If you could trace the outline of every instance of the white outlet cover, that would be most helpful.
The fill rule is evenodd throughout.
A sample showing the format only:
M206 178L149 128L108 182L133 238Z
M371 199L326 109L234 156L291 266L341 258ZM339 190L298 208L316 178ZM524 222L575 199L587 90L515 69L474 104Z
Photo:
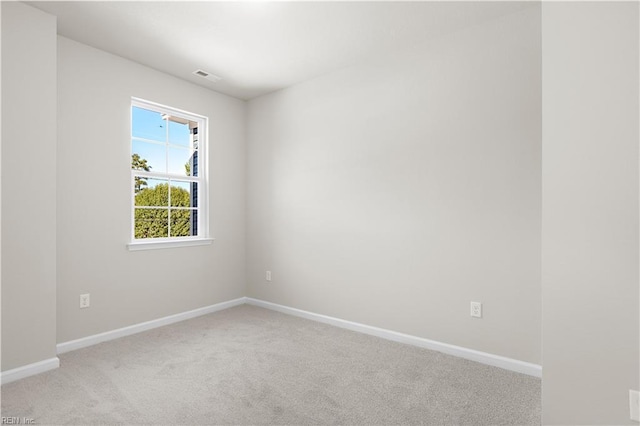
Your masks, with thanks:
M640 421L640 391L630 390L629 392L630 414L630 420Z
M470 313L471 317L480 318L482 318L482 303L480 302L471 302L470 307Z
M272 276L271 271L266 271L265 277L266 279L266 281L272 281Z
M81 294L80 297L80 308L86 308L90 307L90 294Z

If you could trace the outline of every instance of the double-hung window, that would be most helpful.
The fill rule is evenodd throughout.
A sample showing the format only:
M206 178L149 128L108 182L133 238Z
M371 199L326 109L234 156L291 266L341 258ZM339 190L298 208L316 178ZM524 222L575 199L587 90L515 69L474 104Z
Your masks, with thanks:
M206 153L207 143L207 118L202 116L134 98L131 107L131 194L132 200L130 249L143 248L157 248L165 246L188 245L208 242L207 181Z

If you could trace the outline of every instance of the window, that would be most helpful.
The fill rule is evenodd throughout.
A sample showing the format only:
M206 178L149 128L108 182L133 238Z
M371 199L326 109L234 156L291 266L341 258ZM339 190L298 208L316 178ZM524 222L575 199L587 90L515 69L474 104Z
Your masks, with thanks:
M208 241L207 186L206 154L207 136L207 118L138 99L133 99L131 109L131 174L132 216L130 249L166 247L180 245L191 245Z

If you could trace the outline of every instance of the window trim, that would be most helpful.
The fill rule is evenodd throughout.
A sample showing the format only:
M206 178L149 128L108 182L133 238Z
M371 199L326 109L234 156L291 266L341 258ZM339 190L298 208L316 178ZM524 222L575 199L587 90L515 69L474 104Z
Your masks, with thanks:
M140 175L140 171L131 169L129 178L130 196L130 234L127 246L130 251L139 250L206 245L211 244L214 239L210 236L209 217L209 169L208 165L209 129L209 121L208 117L132 96L130 104L129 149L129 163L131 158L133 139L133 108L137 107L198 122L198 154L199 176L192 181L198 182L198 235L185 237L170 237L139 239L135 239L135 200L134 175ZM167 173L149 172L142 172L152 178L168 178L175 177ZM135 138L141 140L145 138Z
M182 237L174 237L174 239L168 241L164 238L163 241L157 241L157 238L144 240L143 239L139 239L134 242L127 243L127 247L129 251L149 250L156 249L174 248L196 246L211 245L215 238L197 238L181 239Z

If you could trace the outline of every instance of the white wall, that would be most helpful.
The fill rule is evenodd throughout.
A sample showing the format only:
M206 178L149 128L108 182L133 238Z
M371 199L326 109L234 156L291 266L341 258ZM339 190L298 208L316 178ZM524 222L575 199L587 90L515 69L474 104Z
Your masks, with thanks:
M2 239L1 233L2 229L2 198L1 194L2 182L2 117L2 108L1 93L0 96L0 308L1 310L2 296L2 255L1 251L2 245L1 243ZM2 28L2 7L0 4L0 90L1 92L2 80L2 50L1 46ZM1 338L2 316L0 310L0 365L2 360L1 347ZM2 371L1 364L0 366L0 371Z
M540 260L541 169L540 162L540 9L536 4L525 11L426 43L421 43L391 57L378 58L248 102L247 281L250 296L302 309L540 364L541 319ZM469 317L469 301L483 301L486 316L480 320ZM265 283L265 270L273 270L273 282Z
M58 318L57 341L62 342L244 296L245 290L244 261L245 103L70 40L60 36L58 43L58 176L58 241ZM210 180L211 228L215 241L209 246L130 252L125 248L130 236L130 101L132 96L138 97L207 116L210 120ZM80 293L91 293L91 308L79 310Z
M542 262L543 312L543 420L545 424L630 424L628 390L640 388L638 256L638 140L639 60L638 3L595 2L591 3L544 3L542 8L543 62L543 252Z
M2 142L2 371L55 357L56 309L55 299L56 289L56 24L55 17L17 2L2 2Z

